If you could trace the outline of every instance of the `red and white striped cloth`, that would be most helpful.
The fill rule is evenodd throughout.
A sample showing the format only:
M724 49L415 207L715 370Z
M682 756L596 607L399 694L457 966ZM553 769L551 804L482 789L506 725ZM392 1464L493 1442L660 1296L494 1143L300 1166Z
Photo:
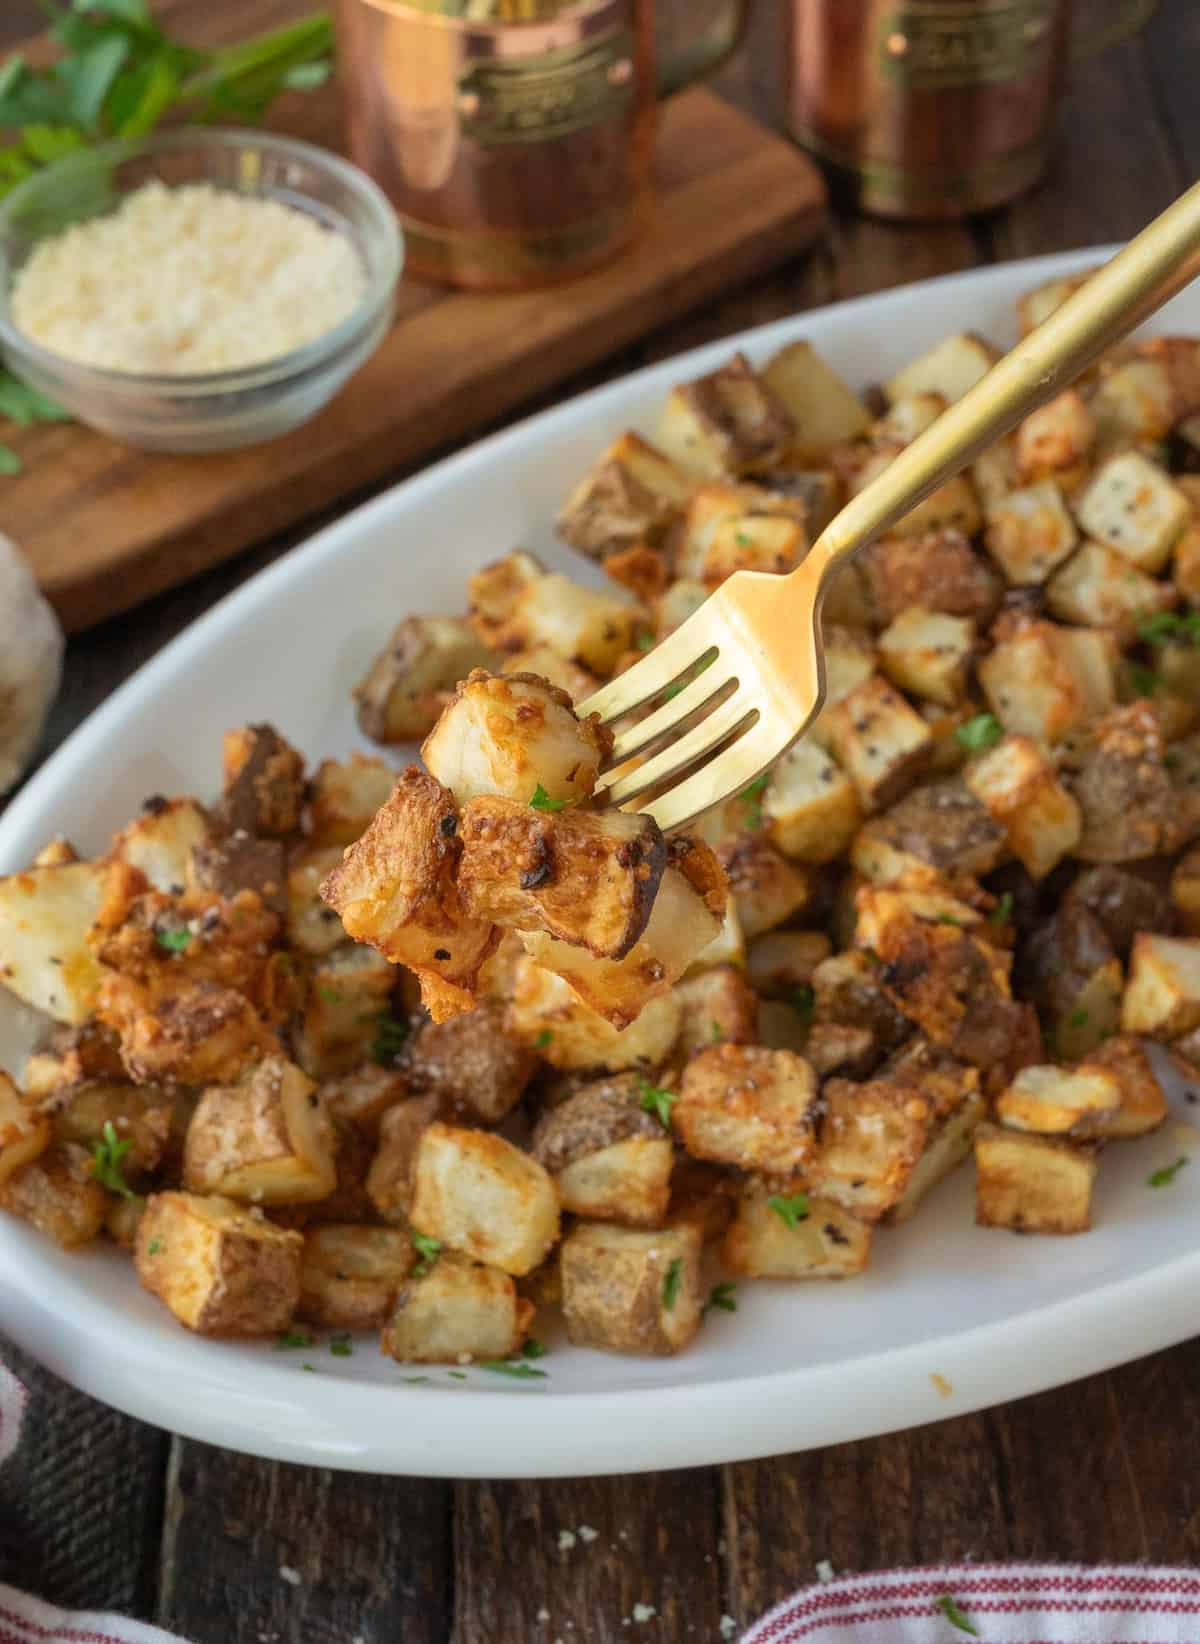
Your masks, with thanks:
M1142 1566L1096 1568L1055 1565L1007 1565L966 1563L832 1579L801 1591L769 1613L745 1634L741 1644L964 1644L972 1636L988 1644L1196 1644L1200 1637L1200 1572ZM0 1584L0 1644L184 1644L178 1638L150 1625L105 1613L65 1611ZM25 1391L12 1375L0 1365L0 1464L16 1449L25 1402ZM719 1628L722 1637L733 1633L733 1623L725 1618ZM647 1627L645 1644L654 1644Z

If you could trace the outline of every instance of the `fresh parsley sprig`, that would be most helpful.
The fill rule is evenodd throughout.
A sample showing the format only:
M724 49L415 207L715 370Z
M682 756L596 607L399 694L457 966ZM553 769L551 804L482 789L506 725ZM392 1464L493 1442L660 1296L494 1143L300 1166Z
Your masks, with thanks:
M809 1212L808 1196L803 1192L798 1192L790 1197L778 1194L771 1195L766 1201L768 1209L778 1216L790 1231L795 1231L800 1222L808 1218Z
M410 1234L410 1240L420 1259L412 1270L413 1277L423 1277L430 1272L442 1253L442 1241L414 1230Z
M671 1130L671 1110L678 1097L676 1093L654 1085L642 1076L637 1082L639 1105L642 1111L655 1114L665 1130Z
M997 743L1003 735L1003 727L996 716L987 711L974 716L955 729L955 736L960 745L969 752L981 752Z
M125 1158L132 1148L132 1140L120 1140L111 1119L103 1124L101 1139L92 1144L92 1175L98 1183L109 1191L132 1201L139 1197L125 1180L123 1170Z

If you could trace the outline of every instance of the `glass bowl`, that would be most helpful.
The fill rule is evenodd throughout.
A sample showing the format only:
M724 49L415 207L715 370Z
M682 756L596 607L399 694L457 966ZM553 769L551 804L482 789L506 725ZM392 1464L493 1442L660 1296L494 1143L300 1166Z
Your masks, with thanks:
M360 169L313 144L251 130L184 128L137 139L119 140L71 155L21 184L0 203L0 344L11 371L67 408L78 420L126 444L150 450L194 453L226 450L274 438L304 423L323 407L380 344L392 320L395 290L403 262L403 240L394 212L381 192ZM84 364L50 351L15 327L9 302L14 277L39 241L76 223L112 212L126 195L154 178L170 185L200 182L273 199L306 212L351 240L366 270L367 287L360 305L334 328L297 349L255 365L192 376L134 374Z

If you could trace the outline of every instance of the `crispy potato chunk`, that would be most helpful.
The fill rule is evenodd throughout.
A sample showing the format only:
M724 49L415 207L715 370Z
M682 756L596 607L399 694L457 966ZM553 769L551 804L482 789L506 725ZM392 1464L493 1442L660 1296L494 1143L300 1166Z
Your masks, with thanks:
M412 1200L414 1164L418 1145L424 1132L438 1116L441 1104L437 1095L429 1094L398 1100L383 1113L378 1128L378 1146L366 1178L366 1192L377 1213L385 1222L406 1224Z
M1079 500L1076 513L1086 533L1120 553L1140 569L1151 574L1160 571L1166 563L1176 540L1194 515L1188 498L1173 484L1164 470L1137 451L1125 451L1109 459L1099 468Z
M145 803L142 813L114 837L109 857L140 871L153 889L177 895L184 889L188 876L191 852L208 844L211 833L210 820L203 808L190 798L163 799L157 796Z
M679 1038L683 1006L672 991L651 999L628 1028L619 1029L584 1003L564 979L523 956L515 970L514 990L507 1018L509 1028L555 1067L566 1070L619 1071L632 1068L650 1069L666 1061Z
M1007 494L988 504L985 511L986 527L985 540L988 551L1000 567L1009 583L1015 586L1040 585L1072 553L1078 541L1078 531L1058 485L1052 480L1046 479Z
M269 724L257 724L226 732L222 744L224 790L217 813L227 830L243 829L254 834L281 837L295 833L299 828L304 795L304 763L300 754Z
M1017 314L1021 335L1027 335L1043 322L1088 280L1091 270L1077 275L1061 277L1044 283L1024 294L1017 302Z
M551 800L574 801L589 797L612 741L592 720L578 721L566 694L533 675L491 676L478 669L462 683L421 750L432 776L452 792L460 805L478 796L497 794L527 805L539 784Z
M796 437L796 428L782 400L778 398L769 378L760 375L740 352L723 367L670 391L656 434L657 445L678 468L710 479L770 466L784 454Z
M788 412L795 426L794 445L798 450L824 452L827 447L862 436L870 426L870 414L861 400L806 341L800 340L788 345L771 357L762 373L769 387Z
M670 1355L689 1345L699 1327L703 1302L702 1271L703 1243L700 1229L693 1225L667 1226L650 1232L595 1222L579 1222L564 1241L561 1250L563 1307L569 1339L576 1345L629 1354Z
M946 480L891 527L893 535L922 540L929 534L950 531L960 532L967 536L974 535L982 522L977 498L969 477L959 474ZM862 491L889 466L904 449L903 442L893 440L876 444L864 464L850 479L851 493Z
M975 332L965 332L946 337L912 361L886 383L885 391L890 402L915 394L937 393L949 404L954 403L985 376L998 357L998 351Z
M325 846L318 849L301 849L292 856L286 876L287 934L289 945L305 953L319 957L330 953L346 939L347 932L338 917L337 911L322 899L322 887L326 879L340 868L345 853L339 846Z
M1082 816L1077 802L1059 780L1055 767L1031 738L1012 734L968 764L963 776L967 786L1005 833L1009 847L1034 879L1041 879L1078 846L1082 831Z
M296 1063L311 1077L321 1079L345 1073L359 1066L370 1055L372 1045L380 1039L381 1020L390 1017L396 974L390 963L373 949L346 943L312 966L301 1018L293 1027L293 1046Z
M897 1075L860 1084L844 1079L830 1079L821 1090L826 1109L822 1123L820 1145L807 1173L816 1194L840 1204L864 1220L876 1220L899 1201L926 1147L934 1118L933 1107L914 1084Z
M902 795L932 763L933 740L927 726L910 705L880 676L873 676L823 714L831 750L854 782L863 808L869 811L883 808Z
M814 1001L805 1057L821 1076L840 1073L848 1077L868 1077L910 1033L910 1024L885 993L874 968L864 953L852 950L829 957L815 967L812 977Z
M533 1154L553 1176L563 1209L578 1216L636 1226L656 1226L665 1218L670 1200L674 1147L657 1116L642 1109L639 1091L645 1083L632 1075L618 1079L593 1081L541 1116L533 1134Z
M506 1026L506 1008L498 1001L483 1000L470 1012L443 1023L424 1025L412 1041L405 1056L406 1073L414 1090L434 1093L447 1108L460 1112L472 1122L486 1125L497 1124L517 1105L538 1061L530 1047Z
M774 766L761 803L771 841L787 856L802 862L818 864L833 860L843 852L858 827L862 815L855 785L829 754L808 737L802 737Z
M391 744L420 740L431 731L456 684L474 669L493 665L493 654L465 618L442 616L408 616L398 624L354 692L359 727L365 735L378 743Z
M518 595L509 620L495 629L495 642L501 650L525 650L544 645L567 662L578 664L605 678L612 673L624 654L634 650L638 633L647 627L647 612L619 597L582 586L564 575L553 573L539 576L527 584Z
M602 560L642 544L657 544L688 500L693 481L653 445L635 433L627 432L616 440L571 492L556 522L559 536L589 557Z
M205 1091L189 1126L185 1150L184 1183L188 1191L218 1194L230 1199L275 1205L309 1203L329 1196L336 1184L335 1133L317 1086L297 1067L280 1056L270 1056L251 1069L236 1087L215 1086Z
M933 702L952 707L965 696L967 674L975 646L975 629L972 619L922 609L914 606L897 616L880 636L879 651L881 667L895 685Z
M807 907L813 896L813 877L802 868L792 864L758 832L743 832L721 846L716 854L727 877L736 908L738 924L745 939L749 940L785 922Z
M13 1171L0 1185L0 1208L23 1220L64 1249L71 1250L91 1241L102 1230L111 1197L93 1177L91 1157L80 1147L70 1144L53 1144Z
M973 548L961 530L939 529L917 536L887 536L863 550L856 562L861 571L867 609L872 624L883 629L910 607L975 619L981 626L990 619L1000 600L1001 584L996 572Z
M1072 850L1081 860L1091 862L1127 862L1172 852L1188 841L1200 825L1200 810L1194 792L1177 790L1167 769L1161 727L1150 704L1141 701L1116 709L1094 721L1070 752L1067 779L1082 816L1082 833Z
M1061 393L1024 419L1016 431L1015 448L1017 466L1022 479L1026 483L1056 478L1068 490L1077 484L1089 459L1096 432L1095 421L1079 390L1072 388Z
M1062 622L1113 629L1126 641L1132 638L1139 623L1154 612L1168 609L1174 602L1174 589L1135 569L1122 555L1100 543L1086 542L1049 580L1046 589L1047 607Z
M976 1131L975 1152L977 1174L976 1223L1028 1233L1068 1234L1088 1231L1091 1224L1091 1195L1097 1168L1095 1147L1073 1144L1059 1138L1012 1131L985 1122Z
M674 575L698 582L711 592L738 569L783 573L795 567L809 546L802 505L753 485L725 484L702 485L692 496L671 545Z
M815 1151L814 1119L817 1088L812 1068L801 1056L786 1050L772 1051L760 1047L720 1044L701 1051L688 1062L672 1114L674 1130L688 1152L698 1158L774 1174L788 1174L802 1168Z
M195 845L189 853L186 869L186 888L191 899L202 901L216 897L232 903L243 890L259 895L264 908L283 918L288 913L287 884L284 847L280 841L258 838L242 830L236 830L220 839Z
M401 1362L465 1364L475 1360L503 1360L520 1349L531 1326L535 1305L519 1295L510 1275L454 1253L444 1253L420 1276L411 1277L399 1288L394 1313L381 1334L382 1351Z
M170 1131L173 1098L167 1088L100 1081L88 1081L74 1088L65 1104L55 1112L52 1121L53 1136L57 1142L75 1144L90 1152L105 1136L106 1125L111 1125L120 1142L129 1144L122 1161L123 1174L131 1181L156 1169L162 1159ZM3 1172L3 1157L0 1153L0 1176Z
M1018 955L1018 974L1024 994L1038 1005L1046 1022L1056 1055L1066 1060L1076 1060L1092 1051L1108 1034L1118 1031L1124 974L1103 924L1084 906L1066 899L1057 912L1030 932Z
M1111 707L1115 698L1112 641L1108 635L1092 631L1066 629L1052 623L1037 620L1020 623L1014 630L999 636L993 650L978 665L978 676L991 708L1006 730L1046 744L1057 743L1089 718ZM1100 648L1097 654L1083 648L1082 641Z
M436 1120L419 1137L413 1169L412 1224L424 1233L461 1252L517 1276L529 1273L539 1264L559 1236L559 1206L553 1183L545 1169L534 1159L495 1134L452 1127Z
M994 870L1005 857L1005 833L961 777L955 777L918 786L883 814L868 821L856 834L850 853L851 865L865 878L884 884L924 865L946 873L980 876Z
M406 1075L394 1066L384 1066L372 1060L360 1064L345 1074L322 1082L322 1092L328 1113L337 1125L353 1124L370 1138L377 1138L381 1120L388 1110L410 1094Z
M397 773L381 759L355 753L346 761L325 760L318 767L310 785L309 812L309 835L314 846L349 845L359 838L391 793Z
M23 1097L9 1076L0 1071L0 1188L18 1171L39 1157L51 1142L51 1125L32 1102Z
M749 981L754 990L768 997L793 997L797 989L810 984L817 966L831 954L831 944L828 935L821 931L799 930L771 931L759 937L750 945L747 955L747 972Z
M1110 1037L1092 1051L1077 1070L1080 1074L1101 1071L1115 1080L1120 1094L1120 1106L1116 1109L1096 1109L1077 1127L1084 1133L1110 1139L1126 1139L1146 1134L1158 1128L1167 1117L1168 1108L1165 1095L1143 1048L1135 1038L1117 1035Z
M1121 1032L1167 1041L1176 1039L1200 1025L1200 940L1175 938L1140 932L1133 941L1128 978L1121 1007Z
M929 1192L964 1162L971 1152L975 1133L986 1112L986 1102L981 1089L978 1071L954 1060L921 1040L902 1050L886 1065L889 1076L913 1082L932 1107L933 1119L926 1145L901 1194L886 1215L888 1222L901 1223L911 1218Z
M725 964L691 975L675 986L675 995L682 1009L681 1029L676 1051L677 1057L686 1057L717 1042L736 1044L752 1043L756 1040L757 998L738 967L732 964Z
M746 1187L738 1201L736 1213L721 1246L722 1261L732 1272L752 1278L783 1279L846 1278L864 1271L869 1260L872 1229L836 1203L816 1197L808 1198L807 1212L792 1224L772 1208L770 1200L774 1195L760 1185Z
M417 1257L407 1233L396 1229L330 1223L305 1234L300 1277L300 1293L296 1316L319 1327L350 1330L381 1329L394 1309L398 1294Z
M588 669L559 655L544 644L537 644L505 656L500 663L499 671L506 675L533 674L565 693L573 704L586 698L599 687L600 679Z
M521 549L489 564L468 577L467 584L471 626L485 645L495 649L509 624L518 599L528 585L546 575L544 564L535 556Z
M199 1334L214 1336L267 1336L287 1328L299 1299L303 1239L299 1233L278 1228L260 1214L224 1198L169 1192L151 1195L137 1231L135 1269L142 1286L163 1301L180 1323Z
M87 938L102 908L108 871L101 863L79 863L53 867L35 868L0 879L0 981L23 1001L63 1023L81 1024L93 1010L101 973Z
M1121 1106L1121 1090L1116 1077L1101 1068L1083 1066L1075 1069L1046 1065L1023 1068L997 1099L995 1109L998 1119L1009 1128L1048 1134L1065 1134L1079 1130L1088 1131L1093 1120L1115 1114Z
M644 933L667 862L667 845L653 818L616 811L542 811L514 799L486 796L473 799L463 809L460 824L462 854L456 884L468 915L516 930L542 931L606 959L622 959Z
M121 975L106 976L98 995L97 1014L119 1035L124 1068L135 1083L202 1085L215 1080L237 1078L247 1063L279 1050L278 1041L244 993L205 978L192 983L182 974L176 986L169 979L152 989Z

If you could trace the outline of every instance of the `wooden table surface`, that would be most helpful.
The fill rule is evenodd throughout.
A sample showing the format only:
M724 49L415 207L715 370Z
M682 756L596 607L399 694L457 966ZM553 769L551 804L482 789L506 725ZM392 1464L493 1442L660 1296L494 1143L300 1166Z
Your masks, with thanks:
M687 1643L721 1639L724 1616L743 1626L814 1574L818 1560L848 1572L961 1557L1200 1562L1200 1343L1193 1342L1072 1387L912 1432L769 1461L671 1474L543 1483L462 1483L377 1479L261 1462L168 1436L102 1408L14 1353L10 1359L33 1391L31 1427L17 1459L0 1473L0 1578L70 1607L118 1607L207 1644L401 1644L586 1644L630 1637ZM1200 49L1200 8L1188 0L1166 0L1144 38L1116 47L1077 70L1047 184L1014 208L953 227L900 227L836 218L824 249L612 360L567 392L749 324L946 271L1127 236L1200 173L1200 103L1193 90ZM139 665L211 603L287 549L293 534L72 642L47 752ZM779 90L771 21L783 0L769 0L719 89L764 117L775 115ZM36 0L3 0L0 47L37 27ZM560 1548L560 1532L584 1525L599 1534ZM640 1602L658 1613L643 1625L621 1626ZM183 15L204 0L174 0Z

